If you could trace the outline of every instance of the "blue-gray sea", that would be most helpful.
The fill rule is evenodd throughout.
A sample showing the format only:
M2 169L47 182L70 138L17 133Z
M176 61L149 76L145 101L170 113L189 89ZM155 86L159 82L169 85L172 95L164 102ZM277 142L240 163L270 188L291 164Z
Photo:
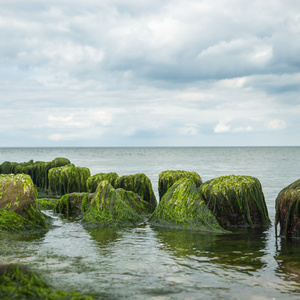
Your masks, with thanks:
M64 290L76 289L83 293L94 293L96 299L251 299L300 299L300 242L296 240L289 242L275 236L274 224L275 212L275 200L278 194L284 187L300 178L300 147L210 147L156 148L0 148L0 163L7 161L23 162L31 160L38 161L50 161L57 157L66 157L77 166L88 167L92 175L102 172L116 172L120 175L144 173L151 179L154 190L158 200L158 174L165 170L178 170L197 171L204 181L223 175L252 175L261 181L272 225L269 229L251 230L232 235L216 235L191 231L156 228L146 224L133 228L84 229L78 219L69 220L51 211L43 211L54 218L54 227L46 233L32 237L0 238L0 263L21 263L29 266L38 271L56 288Z

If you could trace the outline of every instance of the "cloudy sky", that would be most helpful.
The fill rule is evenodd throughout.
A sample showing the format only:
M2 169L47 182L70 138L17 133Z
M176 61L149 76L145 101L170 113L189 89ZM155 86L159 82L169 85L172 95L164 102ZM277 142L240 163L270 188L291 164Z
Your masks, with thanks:
M0 146L211 146L300 145L300 1L288 0L150 0L48 0L0 0Z

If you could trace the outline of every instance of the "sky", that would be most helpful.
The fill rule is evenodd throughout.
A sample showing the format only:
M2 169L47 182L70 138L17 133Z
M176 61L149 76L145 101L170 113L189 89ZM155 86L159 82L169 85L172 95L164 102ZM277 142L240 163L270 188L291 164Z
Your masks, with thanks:
M51 147L70 146L91 147L140 146L300 146L300 1L288 0L204 0L56 0L0 0L0 147Z

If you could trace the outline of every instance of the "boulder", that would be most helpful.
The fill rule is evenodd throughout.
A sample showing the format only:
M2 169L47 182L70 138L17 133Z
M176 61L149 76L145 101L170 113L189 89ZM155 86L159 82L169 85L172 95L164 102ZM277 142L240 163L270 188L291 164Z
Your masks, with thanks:
M280 235L288 238L293 237L300 237L300 179L285 187L285 188L280 191L276 199L276 213L275 220L276 236L277 234L277 225L280 224Z
M47 226L46 220L44 216L36 207L36 191L30 176L25 174L19 174L15 175L11 174L3 175L0 175L0 229L8 231L18 231L42 228L46 228Z
M156 209L149 219L150 224L166 227L191 229L203 231L207 231L219 233L223 233L227 232L220 225L201 197L201 193L194 180L190 178L182 178L177 181L169 188L160 201Z
M76 167L72 164L64 166L55 168L51 168L48 175L49 181L49 191L57 195L62 195L71 193L76 192L87 192L87 187L86 183L87 179L91 176L90 170L85 167Z
M225 228L232 226L237 227L256 227L266 225L270 225L270 222L264 196L260 182L257 178L250 176L239 176L232 175L228 176L221 176L203 183L200 188L202 197L208 207L213 213L222 227Z
M161 200L163 196L173 184L177 181L182 178L188 178L192 179L195 183L195 184L198 188L202 183L202 180L199 174L195 172L186 171L178 170L166 170L168 171L164 171L159 174L158 189L159 193L159 197Z
M151 181L150 180L145 174L141 173L136 173L138 174L128 175L122 176L117 178L115 182L115 188L121 188L136 193L145 201L152 205L153 209L157 206L157 203L155 195L153 190Z
M139 195L133 192L122 189L114 189L108 181L102 181L99 185L89 206L82 219L86 224L90 224L107 227L111 226L115 227L120 226L134 226L144 221L144 215L150 214L152 210L152 206L147 202L143 201Z
M89 177L87 180L87 189L89 193L91 193L95 192L99 183L106 180L107 181L114 187L115 182L118 177L119 177L117 173L113 172L109 173L99 173Z

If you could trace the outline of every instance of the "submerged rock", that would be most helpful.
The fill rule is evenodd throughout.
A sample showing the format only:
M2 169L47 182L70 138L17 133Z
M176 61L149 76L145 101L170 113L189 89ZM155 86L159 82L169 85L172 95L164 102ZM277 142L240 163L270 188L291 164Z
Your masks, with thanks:
M197 187L198 187L202 184L202 180L199 174L195 172L186 171L178 170L166 170L168 171L164 171L159 174L158 188L159 194L159 198L161 199L171 186L177 181L182 178L189 178L193 180L196 186Z
M9 264L7 265L0 265L0 298L4 300L17 299L28 299L33 300L40 299L38 300L54 299L69 300L73 299L82 300L91 300L94 298L87 296L83 296L76 292L67 292L54 289L41 278L38 273L32 270L26 266L17 264Z
M239 176L231 175L229 176L221 176L203 183L200 188L202 197L210 210L211 210L216 217L220 225L224 228L229 226L248 227L253 227L267 225L271 223L269 218L264 196L261 185L258 179L250 176Z
M155 196L150 179L144 174L142 173L138 173L133 175L128 175L122 176L117 178L115 182L115 188L121 188L136 193L145 201L151 204L153 208L153 211L157 204L156 198Z
M47 223L45 217L36 207L36 191L30 176L25 174L19 174L15 175L11 174L5 175L1 174L0 177L0 230L11 231L18 231L45 228L47 227Z
M219 233L223 233L227 232L220 225L201 197L201 194L193 179L183 178L174 183L163 196L156 209L149 219L150 224L162 226L192 229L204 231L210 231Z
M279 222L280 228L280 235L287 237L300 237L300 179L287 186L282 190L279 193L276 199L276 213L275 220L276 234L277 232L277 226Z
M116 179L119 177L117 173L113 172L109 173L99 173L89 177L87 180L87 188L88 192L92 193L95 192L99 183L106 180L107 181L108 181L114 188Z
M72 164L61 167L53 168L49 170L48 179L49 177L49 190L57 195L61 195L68 194L74 192L87 192L87 187L86 183L87 179L91 176L90 170L85 167L76 167Z
M139 195L133 192L122 189L114 189L108 181L102 181L99 185L89 206L83 217L83 221L90 224L105 226L133 226L143 222L144 218L143 216L151 213L152 209L151 205L140 198Z

